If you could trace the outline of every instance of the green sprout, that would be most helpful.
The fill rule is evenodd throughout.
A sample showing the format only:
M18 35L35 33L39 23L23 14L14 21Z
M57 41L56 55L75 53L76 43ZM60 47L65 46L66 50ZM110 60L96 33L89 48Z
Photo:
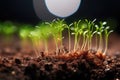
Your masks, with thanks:
M107 51L108 47L108 38L111 32L112 34L113 30L109 30L110 28L111 27L107 26L104 31L105 33L105 44L106 42L105 47L105 52L104 50L103 55L105 55Z
M89 21L86 19L85 21L87 26L86 31L87 31L86 36L87 39L85 40L88 42L86 42L88 45L88 50L90 50L92 46L92 39L94 35L96 32L95 30L94 32L94 24L95 20L91 21Z
M29 45L30 42L29 39L29 35L30 33L33 29L32 25L26 24L22 24L20 27L19 31L19 35L21 39L21 45L23 49L26 48L30 47L30 43Z
M98 51L98 52L102 52L102 48L100 47L103 47L103 32L105 36L105 49L103 53L103 55L105 55L107 51L108 47L108 38L111 32L112 32L114 31L109 29L111 28L108 26L106 27L107 22L100 22L100 26L96 25L95 24L97 34L95 35L99 34L97 35L99 35L99 48L97 45L97 38L98 40L97 36L96 37L96 47L98 47L98 49L96 48Z
M53 20L51 23L45 23L48 24L51 28L51 33L55 42L56 48L56 52L57 56L59 52L59 47L58 46L60 42L60 47L63 47L63 38L64 38L62 34L64 29L65 29L65 24L63 18L62 20L58 19Z
M97 34L99 35L99 44L98 51L101 52L102 52L102 48L101 48L103 45L103 35L104 27L106 24L106 22L100 22L100 26L99 26ZM97 29L97 26L96 27Z
M30 38L32 39L33 43L36 47L40 46L40 42L43 42L44 43L45 51L45 52L48 56L48 43L50 36L50 34L51 30L47 24L43 23L38 26L36 26L35 30L30 33ZM36 55L37 54L40 52L38 48L36 51Z
M39 50L40 46L40 39L41 39L39 34L39 30L38 29L34 29L34 30L30 32L29 36L32 41L34 50L37 57L39 56L40 48Z
M74 32L71 33L75 35L75 37L74 40L75 38L74 43L74 53L77 49L78 39L80 27L79 25L81 21L80 19L78 22L74 22L73 25L74 26L70 29Z
M95 39L96 43L95 41L96 47L95 45L96 48L94 49L98 50L98 40L99 30L99 26L97 25L95 25L95 29L97 33L95 35Z
M28 39L30 37L28 35L31 33L29 32L33 30L33 29L31 25L25 24L26 25L22 25L20 28L19 33L20 38L24 40Z
M3 23L2 33L6 36L11 36L15 33L17 28L16 27L12 22L8 21Z
M68 43L69 47L68 48L70 53L71 49L71 26L74 24L72 23L69 25L65 24L67 25L65 25L68 31Z
M45 52L48 53L48 41L50 37L50 32L51 30L47 24L42 24L38 27L36 28L38 28L40 33L39 34L41 38L42 39L43 39L45 46Z
M9 21L5 21L7 22L3 22L1 26L1 36L2 34L4 41L5 39L5 45L10 45L11 43L11 41L13 41L14 34L16 33L17 29L15 25L13 25L15 24Z
M87 44L87 40L86 35L88 32L88 30L87 30L83 32L83 42L81 47L81 51L84 50L85 50Z

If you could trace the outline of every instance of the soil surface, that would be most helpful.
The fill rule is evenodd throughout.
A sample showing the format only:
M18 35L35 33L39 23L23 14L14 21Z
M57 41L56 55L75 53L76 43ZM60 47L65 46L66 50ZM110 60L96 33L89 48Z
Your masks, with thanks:
M113 36L113 34L111 38L110 36L110 42L109 46L108 51L109 54L103 57L104 56L101 56L97 55L95 51L86 51L75 53L70 54L66 56L65 55L57 56L45 56L44 57L44 52L39 53L42 54L43 54L42 56L36 58L33 50L28 47L21 48L20 45L19 40L14 39L14 41L6 44L6 42L4 45L4 39L3 42L0 40L1 44L0 45L0 80L120 80L120 49L118 50L116 49L120 48L119 45L120 44L119 42L120 38L116 38L119 36ZM112 54L113 53L115 54Z
M66 56L44 56L36 58L30 57L32 56L15 57L11 56L7 57L1 57L0 60L0 80L119 80L120 78L120 55L118 54L112 57L107 56L103 58L102 56L102 58L99 56L95 54L96 53L92 51L92 53L89 51L85 51L87 52L81 52L81 54L73 53L72 55Z

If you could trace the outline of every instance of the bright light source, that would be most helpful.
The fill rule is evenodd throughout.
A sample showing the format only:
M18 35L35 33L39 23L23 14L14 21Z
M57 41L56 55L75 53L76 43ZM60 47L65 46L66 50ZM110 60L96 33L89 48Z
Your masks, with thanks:
M59 17L64 18L69 16L75 13L79 8L81 1L82 0L33 0L34 9L36 14L40 19L45 20L51 20L57 17Z
M46 5L48 9L50 12L51 13L59 17L67 17L71 15L76 12L79 8L81 1L82 0L45 0Z

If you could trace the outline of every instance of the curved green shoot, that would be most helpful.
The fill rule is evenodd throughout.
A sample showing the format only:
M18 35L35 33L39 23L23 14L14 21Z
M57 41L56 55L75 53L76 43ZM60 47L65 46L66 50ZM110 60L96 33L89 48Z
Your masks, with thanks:
M44 23L42 24L38 27L37 27L39 30L39 34L44 43L45 47L45 52L48 53L48 41L50 37L51 33L51 30L47 24Z
M63 42L62 44L63 40L62 42L63 38L62 33L65 28L64 18L63 20L57 19L56 19L54 20L50 23L46 23L48 24L49 24L49 25L51 28L51 33L54 39L56 47L56 52L57 56L59 52L59 46L58 48L59 42L61 47L63 46Z
M83 32L83 43L81 49L82 50L86 51L85 50L87 44L87 40L86 36L88 35L86 35L88 32L88 30L87 30Z
M105 55L107 51L108 47L108 38L111 32L112 34L113 30L109 30L110 28L111 27L107 26L104 31L105 33L105 52L104 50L103 55Z
M96 41L95 39L96 43L95 41L96 47L95 45L97 51L98 49L98 39L99 27L98 25L95 25L95 29L97 33L96 32L95 37Z
M69 25L66 24L66 28L68 29L68 42L69 48L68 46L69 52L70 54L71 48L71 26L73 26L73 23L72 23Z
M97 33L99 36L99 45L98 52L102 52L102 48L101 48L103 45L103 38L102 34L104 30L104 25L106 25L106 22L100 22L100 25Z
M35 29L36 30L31 31L29 35L29 36L33 43L33 47L36 55L38 58L40 51L40 39L41 39L39 34L39 30Z
M72 32L73 30L72 35L75 35L75 37L74 40L75 38L74 43L74 50L73 48L74 52L77 50L78 38L79 34L80 30L79 32L80 28L80 24L81 20L77 21L79 22L74 22L73 25L73 27L71 27Z
M92 21L88 21L86 18L85 20L87 27L88 33L86 34L87 36L87 40L88 50L91 49L92 43L92 38L95 33L97 32L93 30L95 20Z

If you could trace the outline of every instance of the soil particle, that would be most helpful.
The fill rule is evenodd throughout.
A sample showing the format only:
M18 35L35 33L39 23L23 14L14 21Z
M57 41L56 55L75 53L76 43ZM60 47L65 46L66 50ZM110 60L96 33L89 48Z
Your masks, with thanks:
M21 64L21 60L19 59L15 59L15 63L17 64Z

